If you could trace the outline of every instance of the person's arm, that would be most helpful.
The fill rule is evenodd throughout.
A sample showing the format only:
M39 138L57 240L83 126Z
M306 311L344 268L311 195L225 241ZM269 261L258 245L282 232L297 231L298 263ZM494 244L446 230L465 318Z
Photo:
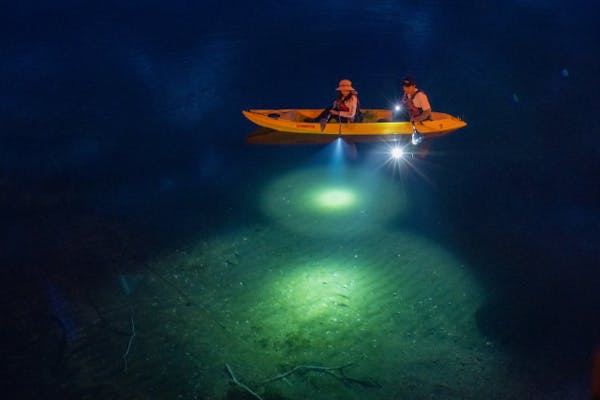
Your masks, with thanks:
M430 119L431 113L431 109L426 109L428 110L423 110L423 112L417 116L413 118L414 120L415 121L420 122Z

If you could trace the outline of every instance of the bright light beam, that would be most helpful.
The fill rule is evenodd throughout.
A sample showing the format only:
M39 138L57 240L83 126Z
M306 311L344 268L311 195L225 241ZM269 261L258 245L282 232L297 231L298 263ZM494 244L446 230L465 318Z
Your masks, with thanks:
M343 142L341 138L337 138L332 144L332 149L329 167L330 177L334 179L341 179L343 175L344 167Z
M393 159L397 160L401 159L404 155L404 151L402 147L396 146L391 149L390 154Z

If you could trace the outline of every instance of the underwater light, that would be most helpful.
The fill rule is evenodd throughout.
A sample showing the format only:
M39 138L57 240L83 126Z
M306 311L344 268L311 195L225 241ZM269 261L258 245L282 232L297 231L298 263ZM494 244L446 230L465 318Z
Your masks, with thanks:
M397 160L403 157L404 155L404 150L400 147L396 146L391 149L390 154L393 159Z
M356 199L355 193L347 189L324 189L326 190L319 191L316 195L316 203L320 208L333 209L337 209L346 208L354 204Z

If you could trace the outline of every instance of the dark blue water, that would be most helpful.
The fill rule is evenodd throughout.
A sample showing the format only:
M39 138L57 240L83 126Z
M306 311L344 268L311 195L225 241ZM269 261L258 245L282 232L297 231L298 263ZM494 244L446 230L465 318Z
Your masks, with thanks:
M359 91L363 108L386 108L400 95L400 78L411 73L428 95L434 109L463 117L469 127L432 142L429 156L417 162L428 179L407 171L408 192L425 200L409 219L414 229L445 244L478 267L474 273L491 295L476 317L481 332L508 351L556 365L554 386L573 381L587 383L593 350L600 343L600 251L598 245L600 229L600 123L594 112L600 108L600 48L599 9L586 1L529 1L483 3L427 1L415 4L348 2L253 2L237 6L222 2L97 2L62 1L45 4L29 1L2 6L0 30L0 199L3 314L12 330L6 331L3 346L19 349L8 357L15 372L29 369L31 357L25 335L52 327L53 322L36 322L48 315L47 283L59 277L69 284L86 286L98 276L114 273L114 264L141 262L199 232L210 232L260 219L252 189L258 181L316 156L319 146L267 147L245 145L244 138L256 128L239 113L244 108L318 108L328 103L339 78L350 78ZM48 390L47 381L33 371L22 380ZM359 145L358 156L369 152L369 145Z

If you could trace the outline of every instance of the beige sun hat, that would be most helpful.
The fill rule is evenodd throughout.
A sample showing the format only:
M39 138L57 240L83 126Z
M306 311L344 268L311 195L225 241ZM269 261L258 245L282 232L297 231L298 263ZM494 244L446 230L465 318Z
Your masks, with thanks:
M356 92L356 90L352 87L352 83L350 80L346 79L341 79L343 80L340 80L339 84L336 90L339 91L346 90Z

